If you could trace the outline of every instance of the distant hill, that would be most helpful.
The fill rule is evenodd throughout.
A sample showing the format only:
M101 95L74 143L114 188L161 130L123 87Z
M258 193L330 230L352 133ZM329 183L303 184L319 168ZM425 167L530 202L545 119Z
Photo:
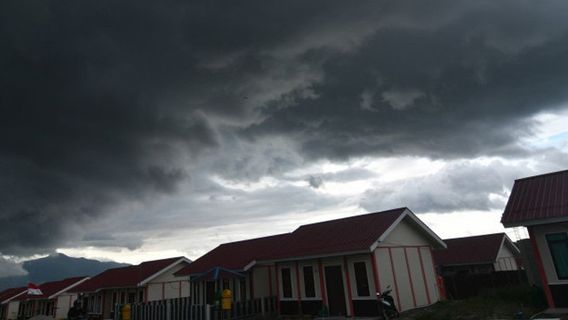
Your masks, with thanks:
M113 262L104 262L82 258L75 258L67 256L63 254L50 255L50 256L34 260L30 260L23 263L23 267L28 273L28 275L22 276L0 277L0 290L12 287L25 286L28 282L32 282L36 284L40 284L44 282L53 281L75 276L93 276L107 269L119 267L128 266L128 264Z

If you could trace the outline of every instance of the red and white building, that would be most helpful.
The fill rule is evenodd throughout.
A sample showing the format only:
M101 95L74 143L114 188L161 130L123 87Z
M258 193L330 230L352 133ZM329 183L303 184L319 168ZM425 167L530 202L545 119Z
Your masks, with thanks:
M174 273L190 264L190 260L184 257L171 258L144 262L138 265L109 269L93 277L73 290L76 294L81 294L83 306L92 318L109 319L116 304L148 302L186 297L190 295L189 281L174 277Z
M210 303L217 289L226 288L233 290L234 301L275 296L280 314L317 314L324 308L328 310L330 315L357 316L372 316L376 314L376 293L392 286L395 302L400 311L430 305L440 300L432 256L432 249L445 248L445 243L413 213L407 207L301 226L291 233L225 244L219 246L176 274L183 277L189 277L194 285L193 298L195 303Z
M503 271L512 271L520 269L518 263L520 256L520 252L517 247L505 233L497 233L484 235L456 238L448 239L444 239L448 249L434 251L434 261L440 272L444 276L459 273L468 273L472 274L487 273Z
M527 227L536 260L537 267L539 271L548 304L551 308L568 308L568 170L516 180L501 220L505 227L518 227L523 226Z
M40 294L31 294L26 288L26 293L20 295L15 299L19 301L18 312L18 319L22 318L27 319L34 316L41 315L49 316L55 319L66 319L69 310L77 298L77 294L70 291L90 278L82 276L64 279L63 280L47 282L37 286Z
M13 319L17 319L18 315L19 306L19 302L18 297L25 294L27 291L27 287L21 287L19 288L10 288L0 292L0 320Z

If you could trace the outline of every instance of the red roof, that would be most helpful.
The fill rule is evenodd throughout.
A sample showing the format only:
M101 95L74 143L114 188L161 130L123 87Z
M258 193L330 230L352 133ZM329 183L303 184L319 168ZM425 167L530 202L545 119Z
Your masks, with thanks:
M300 226L293 233L223 244L201 257L185 268L175 274L179 276L205 272L215 267L221 267L236 270L243 270L245 266L254 261L280 259L342 253L369 250L370 246L402 215L406 208L400 208L391 210Z
M444 240L448 248L444 250L437 250L433 251L433 257L436 265L466 265L471 264L494 263L504 240L505 233L498 233L494 234L448 239Z
M278 248L286 243L291 233L240 241L222 244L210 251L175 274L179 276L205 272L213 268L218 267L235 270L243 270L246 265L255 260L266 259L270 257L274 252Z
M509 227L525 225L530 225L562 220L568 220L568 170L536 176L516 180L501 220L504 226Z
M368 250L373 243L402 215L406 208L400 208L391 210L317 223L302 226L295 230L287 243L275 254L273 258L282 259L296 257L301 257Z
M87 277L83 276L81 277L77 277L69 278L57 281L47 282L42 284L38 286L42 293L41 295L29 295L27 293L17 298L20 300L37 299L47 299L51 296L87 278Z
M174 257L176 258L171 258L144 262L138 265L132 266L109 269L95 276L73 289L74 292L94 292L103 289L115 288L136 287L139 283L143 281L179 260L184 258L182 257Z
M27 287L22 287L18 288L10 288L0 292L0 302L2 302L8 299L12 298L17 295L27 290Z

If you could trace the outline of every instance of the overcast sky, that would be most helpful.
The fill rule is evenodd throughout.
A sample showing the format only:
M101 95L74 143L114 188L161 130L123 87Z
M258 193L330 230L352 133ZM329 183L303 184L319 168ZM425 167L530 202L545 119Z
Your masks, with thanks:
M13 262L26 257L61 252L73 255L132 262L183 254L194 259L222 242L291 231L302 223L408 206L443 238L504 231L499 221L514 179L568 168L568 30L566 1L339 1L118 1L28 0L0 2L0 257L1 275L21 272Z

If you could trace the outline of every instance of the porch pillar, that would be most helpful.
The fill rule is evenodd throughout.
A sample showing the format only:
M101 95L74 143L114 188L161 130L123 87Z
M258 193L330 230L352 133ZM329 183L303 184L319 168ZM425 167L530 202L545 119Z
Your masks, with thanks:
M298 310L300 314L303 314L301 302L301 296L300 281L299 264L296 260L295 267L296 274L297 294Z
M354 316L354 311L352 293L350 280L349 271L347 260L347 257L343 256L344 264L344 269L346 281L348 297L350 311L348 315L348 316Z
M324 273L321 259L322 258L318 259L318 267L319 275L320 289L322 300L322 305L328 307L327 294L325 290L324 277Z
M541 278L543 290L545 294L548 304L550 308L555 308L555 305L549 285L539 249L534 232L533 227L527 227L529 235L535 256L536 260L537 268L539 272Z

